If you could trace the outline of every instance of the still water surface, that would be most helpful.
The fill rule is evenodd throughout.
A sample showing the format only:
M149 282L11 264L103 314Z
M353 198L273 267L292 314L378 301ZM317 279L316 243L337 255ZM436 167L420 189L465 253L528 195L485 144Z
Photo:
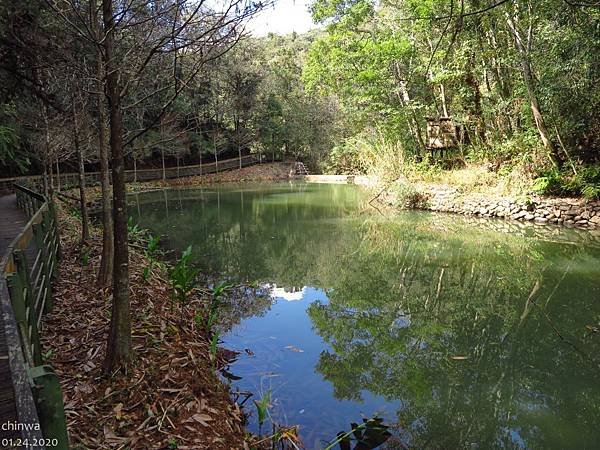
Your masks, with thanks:
M280 424L299 425L306 448L323 448L325 443L363 417L383 416L393 435L381 448L456 449L526 448L537 449L600 449L600 238L588 232L420 212L404 212L387 218L367 207L364 194L351 185L281 184L233 186L139 194L130 197L130 213L142 226L164 236L163 245L179 253L192 243L197 263L215 278L259 285L256 296L238 296L221 317L224 346L242 352L229 371L242 379L233 382L233 390L253 392L256 399L270 391L272 420ZM258 432L256 413L252 413L249 428Z

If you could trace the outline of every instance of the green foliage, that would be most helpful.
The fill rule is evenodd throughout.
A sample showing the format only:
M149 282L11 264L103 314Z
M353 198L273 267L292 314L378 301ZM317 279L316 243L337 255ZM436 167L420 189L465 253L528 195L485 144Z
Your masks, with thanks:
M258 418L259 427L260 429L268 416L268 412L270 404L271 398L271 392L267 391L262 397L260 401L254 399L254 403L256 407Z
M560 174L557 170L549 170L539 177L534 180L533 188L534 192L541 194L554 195L559 195L564 193L563 181Z
M192 246L190 245L182 254L180 258L174 266L170 269L169 273L172 289L172 299L179 301L182 305L187 299L196 286L197 282L197 277L199 270L189 265L192 257Z
M136 242L141 240L145 232L134 219L131 215L127 220L128 236L132 242Z
M499 167L505 164L511 165L520 159L531 161L542 151L539 137L535 131L531 130L525 130L505 137L501 140L490 145L476 144L468 146L465 150L468 161L477 163L484 162L490 162Z
M20 128L16 120L16 113L14 105L0 105L0 166L15 168L18 173L24 173L29 167L31 162L30 158L21 146Z
M569 196L583 196L590 200L595 200L600 199L600 165L581 167L575 175L566 168L560 171L554 169L543 172L539 177L534 180L533 190L537 193L544 195Z
M87 246L83 246L80 250L80 255L81 265L84 266L88 266L89 262L90 255L91 249Z
M598 14L572 8L564 12L564 3L552 1L527 9L518 1L474 15L467 21L406 20L407 17L431 17L451 15L452 4L444 0L390 2L374 10L372 2L357 0L318 0L312 7L314 19L328 22L327 31L311 45L303 71L303 79L308 89L316 94L334 96L339 100L349 130L342 144L337 144L330 154L324 170L388 174L395 169L386 167L386 159L377 159L378 152L373 152L376 142L364 139L376 130L389 145L398 142L406 155L424 153L426 117L439 117L447 112L457 124L464 124L470 142L453 151L459 155L452 164L487 164L494 171L532 173L544 170L550 165L549 152L542 143L538 126L531 113L530 92L535 92L541 110L550 126L549 134L555 148L566 147L558 158L580 160L589 165L600 147L599 123L600 99L596 87L600 79L593 62L600 49L600 41L597 37ZM523 56L516 49L505 15L513 7L518 20L531 25L526 58L539 79L534 80L532 89L526 84L522 67ZM571 190L593 197L596 191L589 183L585 187ZM464 5L467 10L476 10L476 5Z
M596 183L594 184L588 184L584 186L581 190L581 192L586 199L591 200L600 200L600 184Z
M145 251L144 250L146 258L154 259L157 252L159 250L160 236L157 236L150 234L147 243Z
M219 332L214 330L213 328L219 313L219 309L223 304L220 299L232 286L224 282L221 282L212 289L211 301L207 310L204 321L203 321L201 316L197 314L194 318L195 323L199 325L203 324L206 333L210 338L210 345L209 350L212 361L217 362L216 358L217 350L220 334Z
M46 362L49 361L52 357L54 353L54 352L53 348L42 354L42 360Z
M357 146L349 145L347 141L342 144L334 147L328 156L327 160L324 164L323 170L325 173L336 174L361 174L366 172L362 164L360 150Z

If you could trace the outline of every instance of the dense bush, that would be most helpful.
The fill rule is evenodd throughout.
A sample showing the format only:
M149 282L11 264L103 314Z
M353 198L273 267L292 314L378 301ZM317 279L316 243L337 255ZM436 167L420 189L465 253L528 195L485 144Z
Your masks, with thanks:
M534 182L533 188L535 192L544 195L569 196L582 196L591 200L600 199L600 165L581 167L576 173L565 170L559 171L555 169L549 170L541 174Z

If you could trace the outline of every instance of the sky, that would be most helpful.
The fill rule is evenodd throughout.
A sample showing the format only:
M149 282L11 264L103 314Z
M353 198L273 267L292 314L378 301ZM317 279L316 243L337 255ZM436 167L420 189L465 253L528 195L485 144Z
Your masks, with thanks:
M277 0L275 6L266 8L255 17L250 20L247 29L255 36L265 36L270 32L280 34L287 34L292 32L303 33L318 26L313 24L310 14L308 10L311 0Z

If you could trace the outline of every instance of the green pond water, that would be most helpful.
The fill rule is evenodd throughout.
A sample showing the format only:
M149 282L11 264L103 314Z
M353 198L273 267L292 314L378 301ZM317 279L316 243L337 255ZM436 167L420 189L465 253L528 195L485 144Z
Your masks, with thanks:
M350 185L282 184L213 187L203 189L160 191L130 196L129 212L140 225L164 236L162 245L179 253L192 244L196 263L213 279L252 284L258 287L237 290L219 318L224 347L242 352L227 370L240 379L232 381L232 390L255 394L246 403L251 431L259 431L253 401L271 392L270 418L278 424L298 425L306 449L322 448L340 432L350 430L351 424L376 415L384 419L392 435L380 448L451 449L600 449L600 237L589 232L420 212L408 212L385 216L367 207L363 191ZM272 428L268 420L261 431Z

